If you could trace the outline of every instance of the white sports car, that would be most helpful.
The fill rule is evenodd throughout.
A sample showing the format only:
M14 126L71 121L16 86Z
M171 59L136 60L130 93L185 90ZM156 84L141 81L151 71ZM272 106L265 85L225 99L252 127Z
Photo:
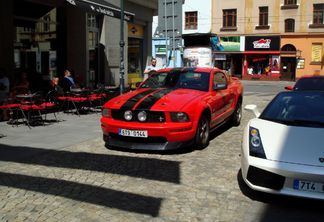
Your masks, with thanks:
M251 119L245 128L242 142L241 161L242 176L246 184L254 190L271 193L319 199L324 199L324 92L316 91L293 91L289 92L281 92L270 102L260 115L255 105L247 105L245 109L253 111L257 118Z

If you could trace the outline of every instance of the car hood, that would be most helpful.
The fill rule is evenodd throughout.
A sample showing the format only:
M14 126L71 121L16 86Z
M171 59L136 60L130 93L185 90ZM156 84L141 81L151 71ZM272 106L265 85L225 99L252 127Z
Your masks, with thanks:
M202 97L207 93L202 91L189 89L139 89L132 92L124 94L114 98L107 103L106 107L113 109L136 109L145 110L168 111L180 111L184 106L197 99Z
M265 120L259 119L252 119L249 125L259 130L260 135L263 146L267 159L277 161L308 165L324 167L324 162L320 162L320 158L324 158L324 145L323 140L324 132L324 128L303 127L289 126L283 124Z

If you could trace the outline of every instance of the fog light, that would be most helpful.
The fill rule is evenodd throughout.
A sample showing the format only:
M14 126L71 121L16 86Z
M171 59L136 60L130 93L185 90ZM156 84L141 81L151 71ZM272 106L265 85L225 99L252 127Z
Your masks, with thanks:
M129 121L132 120L133 115L132 112L133 111L128 110L126 112L125 110L124 116L125 120Z
M143 122L147 120L147 113L144 111L140 111L138 114L138 120L141 122Z

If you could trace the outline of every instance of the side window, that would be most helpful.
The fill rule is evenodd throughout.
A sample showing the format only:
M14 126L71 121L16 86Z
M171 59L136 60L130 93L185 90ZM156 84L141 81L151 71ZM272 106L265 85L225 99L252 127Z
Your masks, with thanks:
M225 74L221 72L216 72L215 74L214 72L213 81L213 89L215 89L217 87L221 86L225 86L227 82Z
M226 78L224 74L225 73L218 72L216 73L214 73L213 83L215 84L219 84L219 83L223 84L226 83Z

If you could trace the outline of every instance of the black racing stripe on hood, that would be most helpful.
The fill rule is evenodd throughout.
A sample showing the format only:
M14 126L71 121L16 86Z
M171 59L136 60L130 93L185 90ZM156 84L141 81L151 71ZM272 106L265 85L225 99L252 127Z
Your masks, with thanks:
M138 94L136 94L136 95L132 97L122 105L120 109L126 110L130 110L143 98L149 94L157 90L158 89L151 89L147 90Z
M153 105L164 96L171 92L175 90L176 89L172 89L168 88L170 89L164 89L155 93L150 95L141 102L136 108L136 110L150 110Z

